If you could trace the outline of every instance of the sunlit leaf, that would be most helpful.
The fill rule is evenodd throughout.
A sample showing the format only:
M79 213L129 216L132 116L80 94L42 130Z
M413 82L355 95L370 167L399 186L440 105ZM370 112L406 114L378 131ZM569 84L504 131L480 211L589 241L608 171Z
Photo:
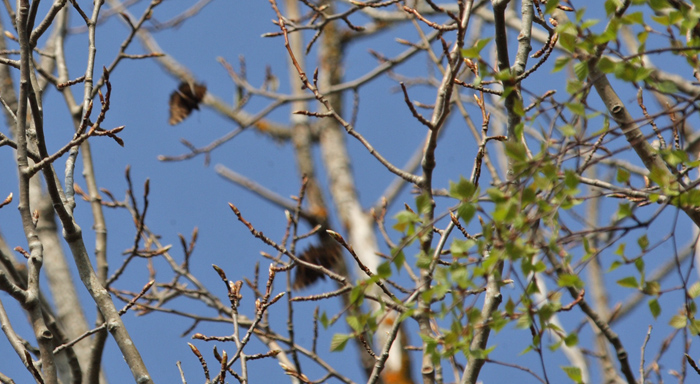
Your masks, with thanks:
M329 320L325 311L323 311L320 316L319 319L320 322L324 328L325 329L327 329L330 324Z
M571 57L567 56L561 56L555 60L554 66L552 71L553 73L561 71L571 60Z
M473 47L469 48L463 49L461 51L462 56L466 58L476 58L480 57L480 52L492 39L491 37L483 39L480 39L475 43Z
M588 68L588 64L587 61L583 61L574 65L574 72L577 77L579 80L583 80L587 77L589 72Z
M604 73L613 73L615 70L617 63L608 58L604 56L597 62L598 69Z
M377 268L377 275L382 278L385 279L391 276L392 273L391 268L391 264L388 262L382 262Z
M579 289L583 288L584 284L582 280L576 275L572 274L562 274L557 282L559 286L564 287L573 287Z
M345 318L348 324L353 330L357 332L361 332L363 330L364 324L357 316L349 315Z
M507 155L515 160L522 161L527 161L527 156L526 151L524 145L521 143L509 141L505 143L506 153Z
M405 255L403 251L404 250L400 250L396 253L391 253L395 255L393 258L393 263L396 269L400 272L403 267L403 264L405 260Z
M639 286L637 279L633 276L629 276L624 278L617 281L617 284L623 287L630 288L638 288Z
M460 179L457 183L450 181L449 186L449 192L450 196L462 200L470 200L472 197L476 189L475 185L468 180L461 176Z
M629 182L630 172L623 168L618 168L617 170L616 181L621 183L625 183Z
M658 282L654 281L648 281L650 282L645 282L643 287L642 290L643 293L654 296L659 294L660 290L660 285Z
M571 366L562 366L561 368L573 382L578 383L582 383L582 376L580 368Z
M463 220L465 224L469 224L477 211L477 207L473 204L469 203L463 203L458 207L457 212L458 216Z
M669 324L669 325L673 327L673 328L680 329L684 328L687 324L687 317L682 315L675 315L670 319Z
M416 197L416 205L418 213L423 214L430 212L430 211L433 207L432 206L432 201L430 197L426 194L421 194Z
M649 300L648 305L651 313L655 320L660 315L661 311L661 307L657 299L655 298L651 300Z
M561 2L558 0L549 0L548 2L547 0L545 7L545 11L543 11L547 14L551 14L556 8L556 6Z
M688 295L693 299L698 297L699 295L700 297L700 282L695 282L695 283L691 285L688 289Z
M352 338L352 335L342 334L334 334L331 341L330 346L330 350L336 352L338 352L343 351L348 341L348 340Z
M427 269L430 265L432 261L432 257L423 253L421 253L418 257L416 262L416 266L421 269Z
M579 340L578 337L577 333L573 332L569 334L568 334L564 340L565 345L569 346L567 347L572 347L577 345Z
M350 293L350 302L358 304L361 303L364 297L364 286L362 285L358 285L354 287L353 288Z

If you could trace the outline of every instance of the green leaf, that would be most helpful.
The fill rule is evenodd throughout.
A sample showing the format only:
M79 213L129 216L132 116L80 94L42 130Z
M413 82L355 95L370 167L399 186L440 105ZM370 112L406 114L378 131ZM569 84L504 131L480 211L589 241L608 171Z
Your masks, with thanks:
M515 307L515 302L509 297L504 307L507 314L511 315L514 313Z
M599 23L599 20L597 19L590 19L583 21L580 26L581 29L586 29Z
M649 300L648 304L650 311L655 320L656 319L657 319L661 312L661 307L656 298Z
M647 83L651 86L657 89L659 92L672 94L678 92L678 89L674 82L668 80L660 81L651 80L651 81L648 79Z
M660 153L664 159L671 167L675 167L689 160L686 152L679 150L664 150Z
M325 311L324 310L319 318L319 320L320 322L324 328L325 329L327 329L330 324L329 320Z
M348 341L348 340L352 338L352 335L342 334L334 334L330 343L330 350L334 352L338 352L343 351Z
M567 56L561 56L556 59L554 65L552 72L555 73L560 71L571 61L571 57Z
M405 260L405 255L403 251L404 250L400 250L396 253L392 252L395 256L393 258L393 262L396 269L400 271L403 266L403 264Z
M364 322L362 322L359 318L359 317L351 315L346 316L346 320L348 324L353 330L357 332L361 332L363 330L364 326Z
M462 266L457 268L452 271L452 280L462 289L468 288L471 284L466 266Z
M607 16L611 16L616 10L618 5L618 1L614 0L606 0L604 4L605 11Z
M521 204L524 206L531 204L536 202L537 196L537 191L535 187L534 189L534 185L529 187L522 190L521 200Z
M463 177L460 177L460 180L456 183L450 181L449 190L449 196L462 200L467 201L471 200L473 196L476 189L475 185L468 180Z
M503 221L512 222L517 216L517 215L521 213L518 208L517 204L511 204L507 204L497 207L493 213L493 217L495 221Z
M567 51L572 53L576 50L578 41L576 35L572 33L567 33L562 31L568 27L561 28L560 26L556 28L560 32L560 36L559 41L563 48Z
M403 210L396 214L395 218L396 222L393 227L396 230L400 232L405 232L409 236L413 235L415 231L415 224L420 222L420 217L416 213L407 210Z
M573 287L579 289L583 288L584 284L582 280L576 275L572 274L562 274L559 278L558 282L557 282L560 287Z
M637 288L640 286L639 285L636 278L637 277L631 276L624 278L617 281L617 284L623 287L632 288Z
M576 63L574 66L574 72L577 77L579 80L583 80L587 77L589 72L588 68L588 64L586 60L582 62Z
M692 320L689 325L689 327L688 327L691 332L692 335L695 336L699 334L700 334L700 321L698 320Z
M497 311L493 313L491 318L489 322L490 326L493 331L498 332L511 322L510 321L502 316L500 312Z
M526 292L528 295L539 294L540 292L538 284L536 284L533 280L526 288Z
M432 257L423 253L421 253L418 257L416 262L416 266L421 269L428 269L432 261Z
M377 274L380 278L385 279L391 276L392 274L391 268L391 264L387 261L386 262L382 262L377 268Z
M364 285L358 285L352 288L350 295L350 302L354 304L361 304L364 297Z
M507 84L507 83L511 83L514 79L514 75L515 74L511 73L510 69L505 69L499 71L493 75L495 79L503 82ZM510 91L513 91L514 89L511 85L510 87ZM504 95L501 97L503 97L507 96L504 90Z
M682 315L675 315L670 319L669 324L672 327L677 329L681 329L685 327L687 323L687 317Z
M674 22L671 16L671 13L667 13L669 14L655 15L651 16L651 19L660 24L663 26L670 26L674 24Z
M576 383L582 383L582 376L580 368L571 366L561 366L562 370L566 373L569 378Z
M622 256L624 259L624 253L626 246L626 244L624 243L620 243L617 248L615 252L614 251L615 255L617 255Z
M539 316L541 324L543 322L544 322L548 321L555 312L556 308L552 305L546 304L541 307L538 311Z
M623 264L621 262L616 260L612 263L607 272L611 272L618 268L618 267Z
M467 315L468 323L472 325L474 325L481 321L481 312L478 308L472 307L467 311Z
M450 253L455 257L465 257L469 253L470 249L476 245L476 241L468 239L464 240L459 239L455 239L450 246Z
M700 296L700 282L695 282L695 283L691 285L688 289L688 295L692 298L694 299Z
M576 188L578 186L579 182L578 174L574 171L570 169L565 170L564 184L565 184L567 188L572 189Z
M476 212L477 208L474 204L467 203L463 203L458 207L457 211L457 215L468 225L471 221Z
M649 32L645 30L637 34L637 38L638 42L642 45L640 47L644 46L647 40L649 33Z
M576 199L569 196L565 196L564 200L562 201L561 208L565 210L571 209L577 205L581 204L583 201L580 199ZM578 191L579 190L575 190L572 192L577 193Z
M616 39L618 34L618 30L621 24L619 19L612 18L609 22L605 30L601 35L595 36L593 40L595 44L604 44Z
M549 2L548 0L545 6L545 11L543 11L547 14L551 14L552 12L560 2L559 0L550 0Z
M483 39L480 39L475 43L473 47L461 50L461 53L464 58L479 58L481 50L493 39L491 37Z
M485 359L489 356L487 355L494 350L496 346L495 345L488 348L485 350L480 349L470 350L469 353L470 356L475 359Z
M414 316L415 312L415 309L411 308L409 308L409 309L400 314L399 318L396 321L402 322L403 321L410 317Z
M634 72L634 80L632 80L637 82L645 80L654 72L654 69L650 68L638 67Z
M548 346L548 349L553 352L557 351L560 348L562 344L562 340L560 340Z
M655 296L659 294L660 290L660 285L658 282L654 281L648 281L650 282L645 282L643 288L642 287L642 292L648 295Z
M506 154L514 160L523 161L523 162L527 160L527 156L525 148L523 144L518 142L513 142L509 141L505 143Z
M519 355L524 355L534 349L532 345L529 345L529 346L522 351L521 351Z
M419 214L424 214L430 212L430 211L433 207L433 205L430 197L426 194L421 194L416 197L416 206Z
M616 181L622 183L627 183L629 180L630 176L630 172L623 168L618 168L617 170Z
M495 203L501 203L506 201L507 199L505 194L500 189L494 188L489 188L486 192L489 196L490 199Z
M651 180L662 188L667 188L672 182L672 177L668 171L664 169L661 169L657 167L652 167L651 172L647 175Z
M585 106L581 103L576 102L574 103L566 103L566 107L573 113L580 116L584 116L585 114Z
M642 251L646 251L649 245L649 241L646 235L646 233L639 238L638 237L637 242Z
M617 215L618 219L623 219L631 216L632 214L632 209L630 204L625 202L626 203L620 203L619 206Z
M578 337L577 333L569 333L564 340L564 342L566 346L571 347L576 346L578 343Z
M616 63L610 59L604 56L598 61L597 65L600 70L604 73L609 74L607 73L612 73L614 72L617 65L617 63Z
M579 93L583 88L583 82L573 79L567 79L566 91L570 94L573 95Z
M442 300L446 294L450 289L451 288L447 285L443 284L438 284L431 288L433 295L433 297L437 300Z
M648 2L651 8L655 11L659 11L664 10L671 7L667 0L649 0Z
M622 22L626 24L637 24L644 25L643 14L642 12L633 12L625 15L621 18Z

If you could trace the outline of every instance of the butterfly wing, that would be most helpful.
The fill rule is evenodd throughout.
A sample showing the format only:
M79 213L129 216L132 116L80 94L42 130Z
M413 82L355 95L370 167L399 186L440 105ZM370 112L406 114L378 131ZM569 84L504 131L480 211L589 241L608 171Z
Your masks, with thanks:
M192 109L190 105L183 97L178 91L174 91L171 95L169 103L169 109L170 113L169 122L170 125L175 125L181 122L191 113Z
M342 251L339 245L328 241L320 245L313 245L308 248L297 257L302 260L314 264L319 265L331 270L335 267L342 255ZM295 277L293 285L293 289L298 290L302 289L311 285L319 279L325 279L325 275L315 270L306 267L302 265L297 265Z
M190 115L193 109L199 109L199 105L206 93L206 86L201 84L182 82L177 89L171 94L169 104L170 113L169 122L170 125L175 125L181 122Z

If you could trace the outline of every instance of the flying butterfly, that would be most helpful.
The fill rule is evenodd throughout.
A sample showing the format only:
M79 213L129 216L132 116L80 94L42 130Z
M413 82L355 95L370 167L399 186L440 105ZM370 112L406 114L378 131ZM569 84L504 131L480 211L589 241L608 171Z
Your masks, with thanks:
M191 114L193 109L199 110L199 105L203 99L207 91L207 89L205 85L194 83L182 82L175 91L171 94L169 102L169 108L170 112L169 123L171 125L175 125L181 122Z
M338 244L329 242L324 242L319 246L313 244L298 256L301 260L314 264L322 266L328 269L333 269L342 257L342 250ZM293 288L299 290L309 286L320 279L325 279L325 274L301 265L297 265Z

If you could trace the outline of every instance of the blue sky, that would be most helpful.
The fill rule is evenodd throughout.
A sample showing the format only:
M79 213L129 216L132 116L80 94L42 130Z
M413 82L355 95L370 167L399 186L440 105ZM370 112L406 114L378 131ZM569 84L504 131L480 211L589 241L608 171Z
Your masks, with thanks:
M247 131L213 152L209 167L202 156L186 162L166 163L158 161L157 156L184 154L181 138L201 147L237 127L206 107L175 127L167 126L167 101L179 82L163 72L153 60L124 61L111 76L113 87L112 107L103 126L127 126L121 135L126 145L123 149L107 138L91 139L99 186L110 190L119 200L125 197L124 169L130 164L137 196L142 196L143 182L149 177L151 194L147 223L164 244L173 244L173 256L181 257L177 233L189 236L195 226L199 228L199 240L192 261L192 272L225 300L225 289L210 265L219 265L232 280L252 275L255 263L259 261L264 276L268 264L258 253L273 250L254 239L228 208L229 201L239 207L243 215L273 240L282 238L285 212L243 189L218 177L213 167L221 163L286 197L298 193L299 182L290 145L279 145L253 131ZM153 34L163 49L183 64L216 96L233 103L235 88L224 68L216 60L221 56L238 69L238 56L245 56L250 83L261 84L268 64L281 80L280 92L288 92L286 51L281 38L261 38L262 33L276 31L270 20L275 16L267 1L211 2L200 14L176 28ZM425 138L425 127L411 118L400 93L392 92L398 82L385 76L360 90L360 114L356 127L386 158L402 166ZM188 347L189 337L179 338L191 322L155 313L141 318L129 313L123 317L156 382L180 382L175 362L180 360L189 382L202 382L201 368ZM446 189L449 180L470 175L476 148L462 121L455 114L439 144L435 186ZM636 368L639 363L639 349L649 323L656 324L649 349L654 352L669 331L666 322L675 311L678 295L663 295L665 313L654 323L643 307L617 327ZM417 40L417 34L407 25L382 33L378 38L350 45L345 74L351 80L372 69L377 63L368 52L370 48L392 57L406 48L395 42L395 36ZM376 201L393 178L358 142L347 138L361 201L367 208ZM109 234L108 256L113 268L120 263L123 251L131 246L135 229L126 211L106 209ZM72 127L60 95L54 90L47 91L45 103L49 151L72 137ZM498 346L494 358L524 364L540 373L535 354L519 355L530 341L511 326L491 339ZM109 63L128 30L116 19L110 19L98 29L96 69ZM26 247L15 203L0 210L0 230L10 246ZM558 101L565 100L565 71L553 75L547 67L535 74L525 86L539 94L556 87ZM5 146L0 153L0 181L0 198L17 191L13 154ZM111 338L105 352L105 370L112 383L130 379L130 374ZM31 380L4 338L0 338L0 355L9 357L0 362L0 371L20 382ZM84 71L86 35L77 33L68 40L69 63L72 79ZM145 261L133 263L115 287L137 291L149 280ZM321 353L329 362L354 380L362 381L355 353ZM251 383L286 380L275 362L250 362ZM0 295L18 332L33 341L22 312L4 292ZM88 249L95 249L89 206L80 200L75 217L83 229ZM162 22L186 10L190 2L170 1L157 7L153 18ZM427 58L420 55L396 69L403 76L425 75ZM610 277L611 302L622 300L631 292L615 286L614 281L631 273L625 266ZM566 379L558 366L568 364L559 357L547 355L547 372L552 383ZM649 268L673 255L672 243L666 242L646 257ZM672 211L656 221L648 233L663 237L676 219ZM430 105L434 99L434 91L426 87L410 87L411 98ZM678 219L677 246L683 247L690 238L690 222L682 216ZM484 382L497 382L506 368L486 364L482 377ZM296 320L307 325L315 304L299 303L295 312ZM323 332L318 349L326 352L333 332L348 332L341 320L333 329ZM230 335L231 325L220 324L196 329L208 335ZM269 116L272 120L283 123L289 122L289 107L283 107ZM580 313L562 313L562 320L572 328L579 325ZM85 288L78 288L87 305L89 323L94 323L94 310ZM251 291L245 290L242 312L252 314L253 304ZM392 214L414 199L405 191L392 208ZM301 326L297 339L303 344L310 345L310 327ZM281 309L272 317L272 326L283 330L285 312ZM590 348L592 336L590 326L585 326L578 338ZM211 343L195 342L213 366ZM156 261L159 281L168 281L170 275L162 262ZM200 306L191 300L174 304L178 308L196 311ZM248 109L256 112L266 105L265 100L253 99ZM634 239L644 231L630 233L628 251L635 253ZM303 293L316 293L333 286L325 282ZM310 378L317 379L321 372L307 363ZM622 99L634 103L634 96L628 85ZM256 340L248 353L266 352ZM325 308L330 317L338 310L336 302ZM134 43L127 53L143 53L138 43ZM236 351L233 345L218 344L219 350ZM609 250L603 265L608 268L614 250ZM675 356L666 364L677 370L678 362ZM599 107L597 95L591 97L593 108ZM132 12L137 14L146 4L137 4ZM440 200L441 210L454 203ZM609 205L611 215L617 206L617 200ZM55 165L62 174L63 158ZM76 171L77 184L85 183ZM323 168L319 168L319 178L325 179ZM74 12L72 25L80 24ZM569 303L568 293L561 302ZM679 351L678 341L671 345Z

